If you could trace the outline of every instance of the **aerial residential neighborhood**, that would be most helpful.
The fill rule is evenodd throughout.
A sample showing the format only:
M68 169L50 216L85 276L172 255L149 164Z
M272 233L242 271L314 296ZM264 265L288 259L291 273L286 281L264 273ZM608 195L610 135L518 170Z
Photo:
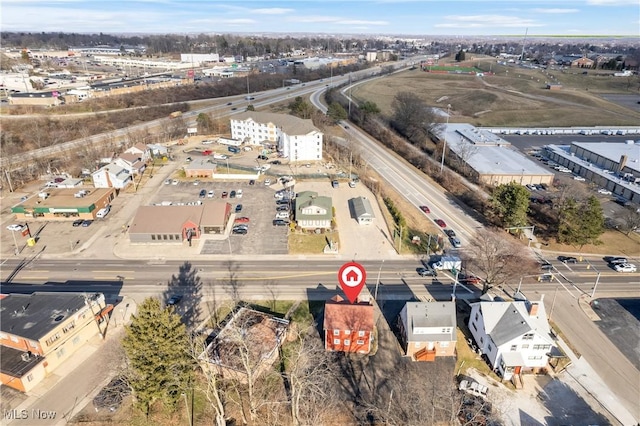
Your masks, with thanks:
M640 420L640 334L638 324L640 241L640 112L638 34L566 37L541 35L535 21L565 32L532 2L530 28L508 27L508 34L472 34L452 21L453 6L436 2L429 7L443 24L430 30L451 32L427 37L413 27L414 11L407 11L406 34L330 30L343 21L328 18L321 29L310 16L334 14L324 5L314 2L245 9L257 32L191 33L185 21L181 36L142 27L139 34L96 26L59 31L40 21L38 31L25 31L3 16L0 122L4 128L0 161L0 275L0 363L2 424L71 424L426 425L637 424ZM381 4L344 2L342 13L367 25L396 25L396 10ZM200 12L181 2L182 12L196 19L223 12L218 5L203 5ZM134 6L161 20L172 6L151 2ZM281 27L285 35L259 30L266 21ZM25 7L11 4L2 15L13 16ZM611 10L633 14L627 5L611 5ZM66 10L63 4L50 7L51 17ZM224 11L244 23L237 9ZM171 9L172 23L183 15ZM503 31L496 14L493 29Z

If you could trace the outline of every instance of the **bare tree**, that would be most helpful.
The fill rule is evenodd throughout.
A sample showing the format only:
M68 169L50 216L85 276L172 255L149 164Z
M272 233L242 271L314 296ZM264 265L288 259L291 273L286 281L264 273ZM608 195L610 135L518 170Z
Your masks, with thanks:
M640 229L640 210L635 207L627 206L622 211L618 213L617 217L621 222L621 228L625 235L629 236L633 232Z
M241 299L240 291L242 287L242 282L237 279L237 273L239 266L232 261L226 262L227 270L229 274L225 283L224 282L224 287L227 292L233 301L234 305L238 305L240 303Z
M330 416L337 411L340 401L335 390L335 365L317 337L310 334L310 330L303 330L298 333L297 339L290 346L284 361L288 367L285 377L285 388L288 383L291 414L293 425L331 424Z
M214 368L200 368L202 375L201 380L197 380L195 385L205 396L215 414L214 418L216 426L226 426L226 406L225 404L226 398L224 386L222 378ZM192 357L197 361L206 348L205 343L206 336L195 336L191 342Z
M472 269L483 278L483 294L496 285L501 285L512 279L529 273L535 270L535 261L528 253L525 248L517 244L501 233L486 229L478 232L465 253L464 257L467 263L467 268Z

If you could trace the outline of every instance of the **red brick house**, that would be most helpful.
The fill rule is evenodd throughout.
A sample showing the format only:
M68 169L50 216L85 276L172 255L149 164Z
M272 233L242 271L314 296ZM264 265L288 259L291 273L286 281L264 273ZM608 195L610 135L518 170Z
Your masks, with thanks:
M356 352L355 353L367 354L371 351L373 339L374 323L373 307L369 302L357 301L353 305L339 296L335 296L330 300L325 303L323 328L325 336L325 349L329 351Z

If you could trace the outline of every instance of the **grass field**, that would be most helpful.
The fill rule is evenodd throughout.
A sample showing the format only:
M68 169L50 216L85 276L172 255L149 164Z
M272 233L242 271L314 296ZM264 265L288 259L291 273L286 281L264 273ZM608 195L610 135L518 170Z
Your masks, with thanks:
M452 114L449 122L467 122L477 126L585 126L608 125L636 125L640 120L640 113L628 109L601 98L598 94L607 93L637 94L637 82L630 86L626 78L619 78L577 74L571 72L547 71L540 69L520 69L503 67L493 63L490 69L497 74L479 78L474 76L449 74L433 74L416 69L384 77L353 87L352 95L359 101L374 101L385 115L391 115L393 111L391 105L396 94L403 91L410 91L421 97L429 106L444 108L450 103ZM546 90L546 82L560 82L564 87L558 91ZM477 63L479 68L488 69L487 64Z

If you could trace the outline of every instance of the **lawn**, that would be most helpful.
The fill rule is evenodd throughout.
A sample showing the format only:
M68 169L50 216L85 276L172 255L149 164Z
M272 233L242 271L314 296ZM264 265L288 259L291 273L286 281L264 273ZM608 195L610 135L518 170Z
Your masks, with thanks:
M636 233L632 233L628 236L621 232L614 230L607 230L600 238L602 245L587 245L580 249L576 247L557 243L553 240L548 240L548 246L542 246L543 249L551 251L589 254L590 253L597 254L618 255L630 257L636 257L640 251L640 236Z
M542 69L514 69L492 64L492 71L498 74L479 78L474 76L450 74L436 74L415 70L396 74L364 83L353 88L352 95L359 101L374 101L385 115L393 114L392 102L398 92L411 91L431 106L444 108L450 103L452 113L451 122L468 122L477 126L533 126L634 125L640 120L640 114L600 98L597 93L634 93L635 87L627 88L628 82L616 79L596 76L570 75L562 74L553 79ZM562 82L563 88L558 91L546 90L546 82ZM484 70L488 64L481 64Z
M338 243L338 248L340 240L338 232L327 233L321 234L292 232L289 236L289 254L323 254L323 251L328 242L328 238Z

